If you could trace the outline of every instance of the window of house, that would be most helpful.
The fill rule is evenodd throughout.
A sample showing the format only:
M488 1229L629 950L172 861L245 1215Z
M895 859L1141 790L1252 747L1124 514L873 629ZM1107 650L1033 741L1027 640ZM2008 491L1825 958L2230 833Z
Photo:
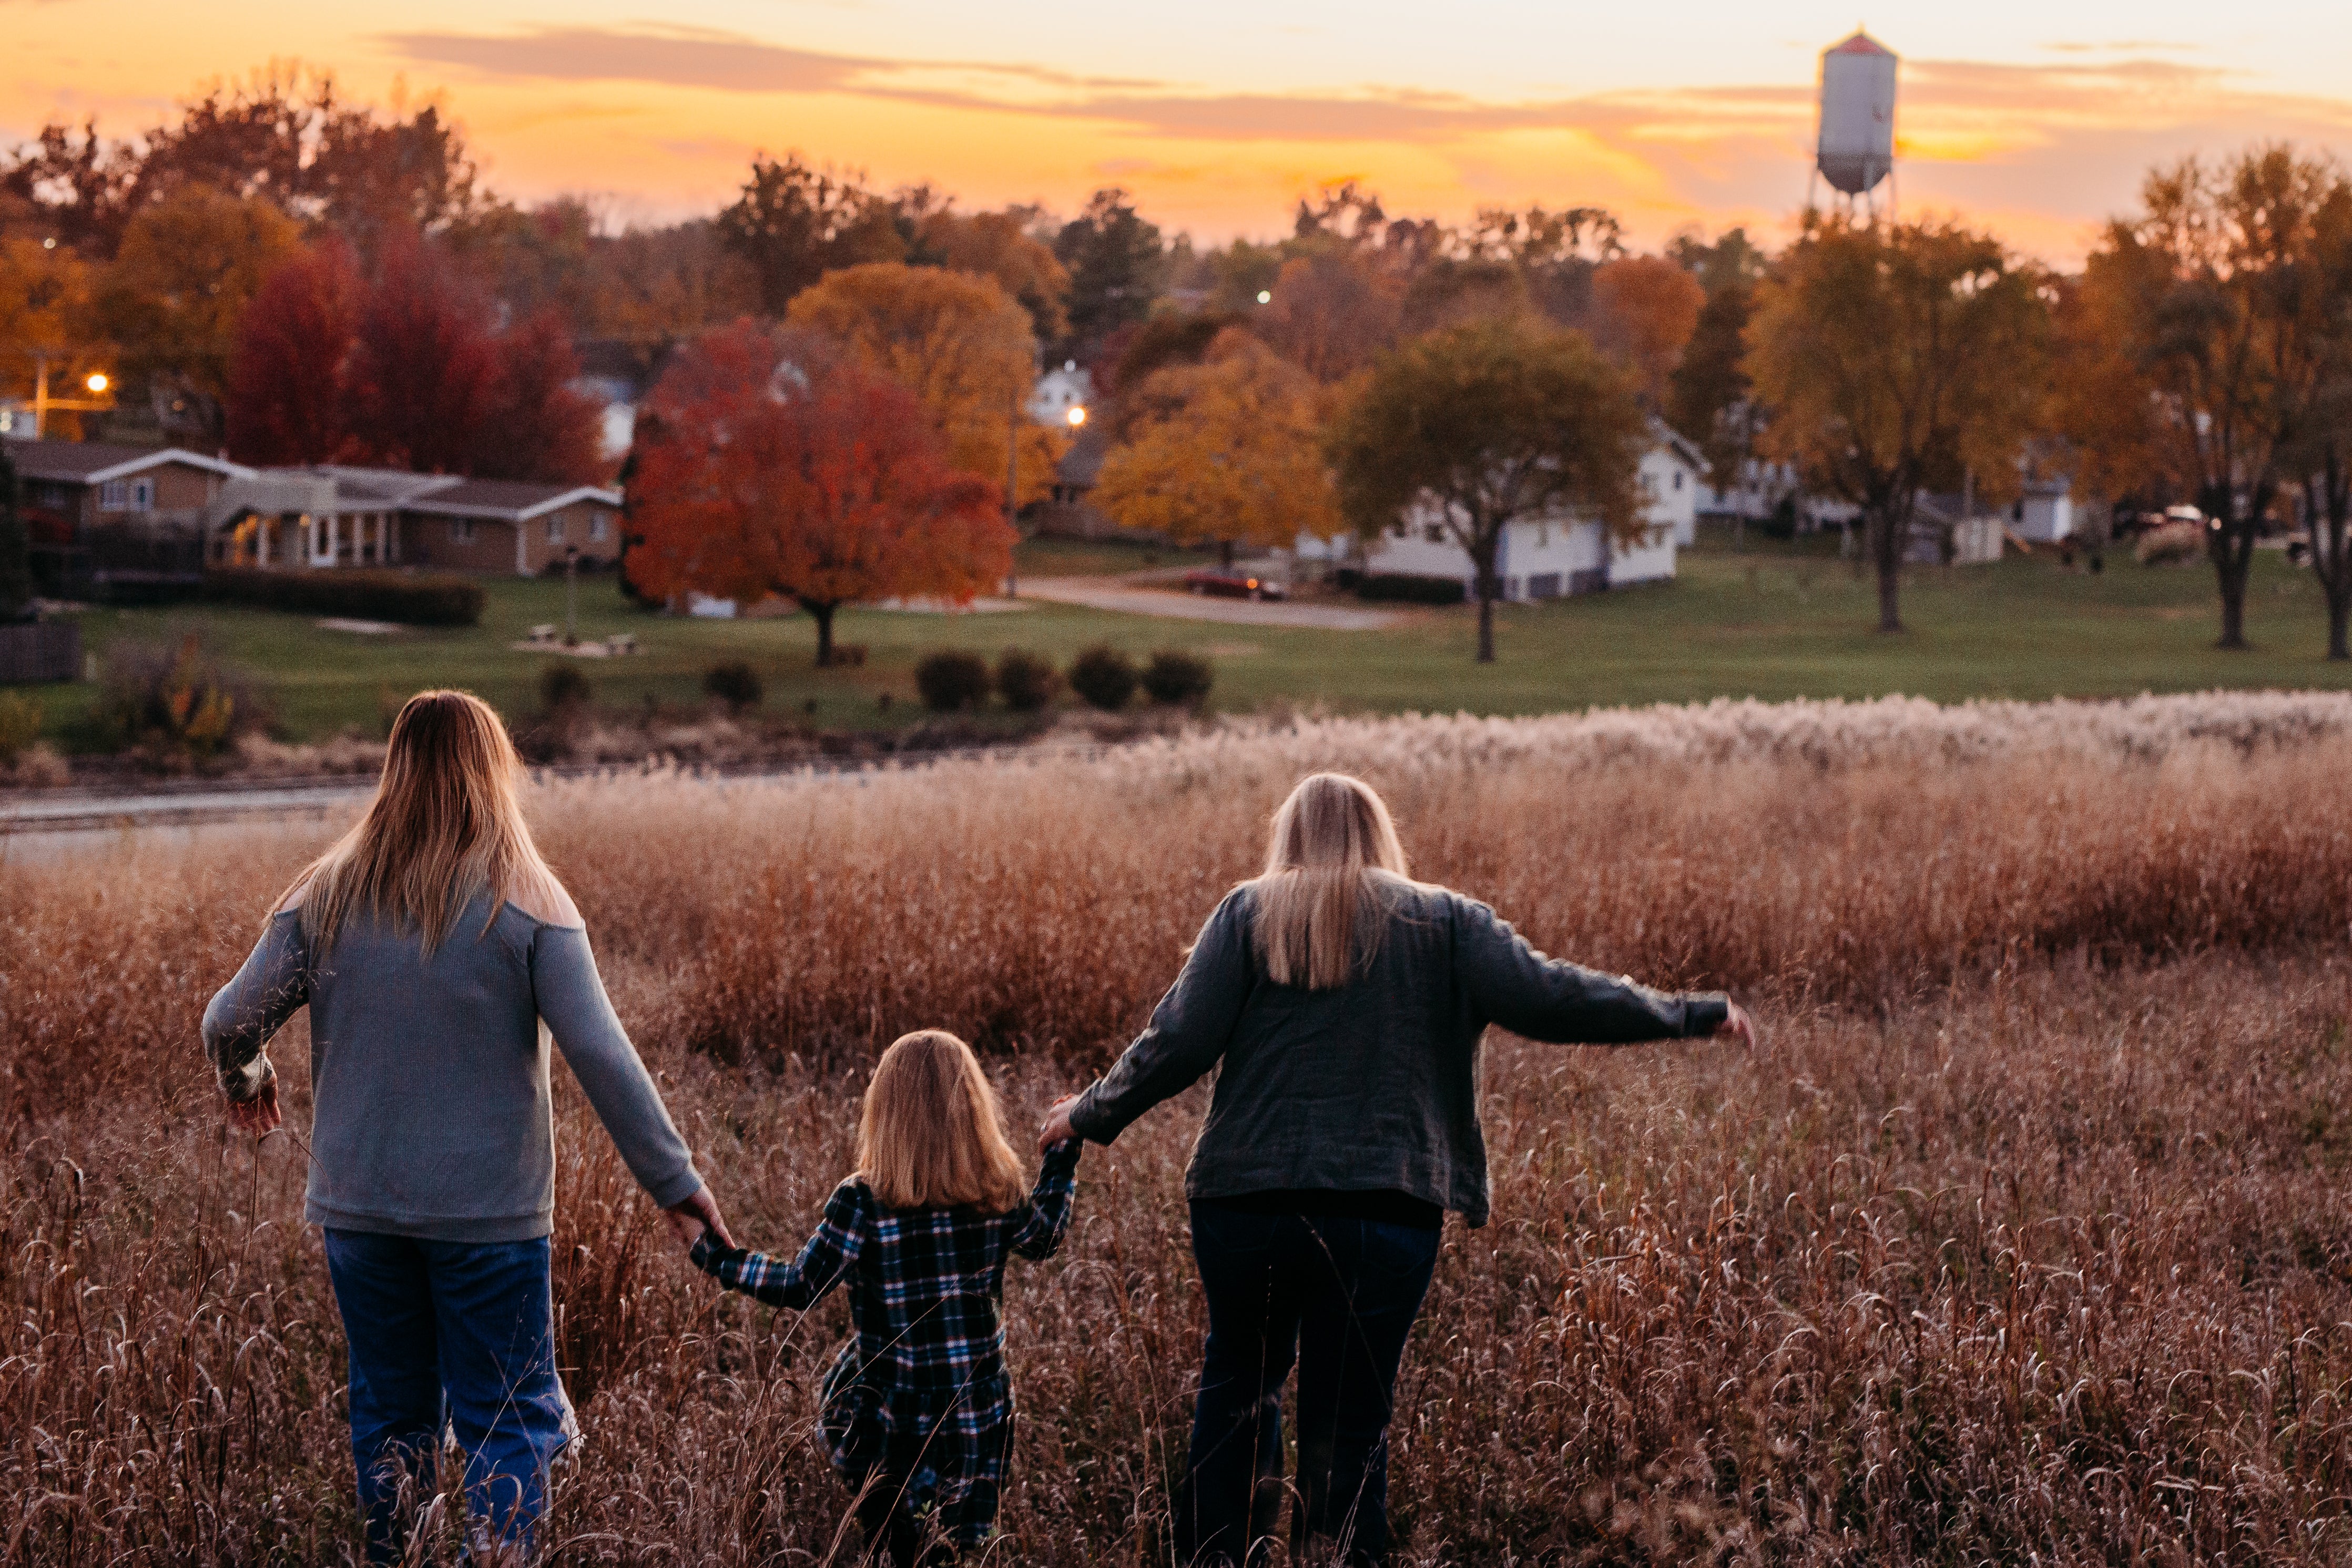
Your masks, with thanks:
M101 486L100 502L100 510L120 511L127 509L129 498L129 487L126 481L121 480L107 481Z
M1427 542L1434 544L1443 543L1444 537L1443 525L1436 523L1424 524L1424 537Z
M601 511L592 515L590 521L589 536L592 542L602 542L607 538L609 521L608 517Z
M560 513L550 517L547 521L546 533L548 542L551 543L562 543L564 538L564 521Z
M150 479L141 479L131 481L131 503L132 510L146 511L152 510L153 499L153 481Z
M1538 548L1548 548L1550 542L1548 520L1538 522L1537 536L1537 544Z
M1685 479L1684 473L1678 470L1674 475L1673 489L1678 491L1684 488Z
M450 521L449 529L452 543L469 544L475 542L476 525L472 519L455 519Z

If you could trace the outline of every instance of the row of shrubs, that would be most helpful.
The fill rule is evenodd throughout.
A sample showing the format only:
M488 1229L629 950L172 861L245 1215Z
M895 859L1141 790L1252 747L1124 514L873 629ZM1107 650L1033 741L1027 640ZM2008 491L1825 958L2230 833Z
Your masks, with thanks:
M370 570L296 573L252 569L219 569L205 573L203 592L208 601L298 613L429 626L466 626L478 624L486 602L480 584L462 576Z
M1465 601L1465 584L1458 578L1386 573L1366 573L1355 568L1342 568L1334 574L1335 585L1352 592L1364 601L1438 605L1454 605Z
M1123 651L1101 644L1077 654L1065 672L1057 672L1049 659L1026 650L1008 647L992 668L979 656L944 649L926 656L915 668L917 689L926 707L940 713L981 708L993 691L1013 711L1033 712L1045 708L1065 685L1086 704L1106 712L1125 709L1139 689L1151 702L1167 705L1192 705L1204 699L1213 685L1213 671L1207 660L1180 650L1159 649L1140 667Z

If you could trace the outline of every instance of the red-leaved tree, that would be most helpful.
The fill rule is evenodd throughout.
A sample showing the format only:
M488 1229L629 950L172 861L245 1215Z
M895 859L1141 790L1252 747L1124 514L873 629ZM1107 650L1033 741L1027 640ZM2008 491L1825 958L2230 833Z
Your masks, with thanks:
M489 478L583 483L603 479L599 409L570 386L579 369L562 319L543 312L506 331L497 331L488 301L436 247L411 234L388 244L370 282L342 241L331 238L273 272L242 318L231 371L226 416L231 455L255 464L359 463Z
M1002 497L995 485L952 468L929 416L909 390L808 337L786 334L749 321L706 333L682 353L647 401L659 437L636 451L629 489L635 531L626 568L640 593L671 601L690 591L753 603L772 594L793 598L816 622L818 664L832 663L834 616L842 605L921 595L963 601L995 585L1009 570L1014 535L1001 515Z
M468 473L486 478L594 483L610 473L602 455L602 410L569 385L578 374L578 363L562 316L544 310L499 336L496 343L496 364L488 417L476 431Z
M348 439L343 379L366 289L352 253L341 238L330 237L269 274L241 319L229 372L225 431L232 457L245 463L299 466L333 460L342 454Z
M426 472L469 473L494 409L499 370L499 346L489 304L436 250L410 237L386 246L373 288L358 319L344 382L349 431L361 460Z

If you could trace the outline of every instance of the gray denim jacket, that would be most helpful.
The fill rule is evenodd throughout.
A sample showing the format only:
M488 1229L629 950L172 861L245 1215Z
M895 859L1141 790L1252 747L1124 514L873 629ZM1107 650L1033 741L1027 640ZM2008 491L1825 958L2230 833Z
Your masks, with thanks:
M1709 1035L1725 1021L1728 1002L1717 992L1670 995L1544 956L1484 904L1453 891L1380 874L1392 910L1362 977L1343 987L1317 992L1272 983L1251 949L1251 885L1236 888L1209 919L1182 970L1138 1038L1071 1110L1072 1127L1088 1140L1107 1144L1142 1113L1217 1069L1213 1096L1187 1173L1187 1194L1196 1199L1276 1190L1397 1190L1462 1214L1472 1226L1485 1224L1489 1209L1486 1156L1477 1110L1480 1039L1490 1023L1539 1042L1612 1045Z

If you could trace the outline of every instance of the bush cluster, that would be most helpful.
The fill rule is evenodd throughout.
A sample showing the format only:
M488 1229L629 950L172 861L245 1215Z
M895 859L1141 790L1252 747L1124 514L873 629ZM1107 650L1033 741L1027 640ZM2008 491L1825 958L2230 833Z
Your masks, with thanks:
M1464 584L1460 579L1401 574L1366 573L1358 579L1354 591L1365 601L1440 605L1462 604L1466 596Z
M538 684L543 708L551 714L566 714L586 707L593 700L593 684L576 665L567 662L551 663L543 668Z
M459 626L478 625L485 603L481 585L465 577L363 570L300 572L251 569L219 569L205 573L203 595L211 601L304 614L368 619L417 626Z
M992 684L990 669L980 657L961 650L937 650L923 657L916 666L915 678L919 694L926 707L935 712L951 712L978 708L986 700Z
M1082 651L1070 665L1067 677L1070 687L1081 700L1092 707L1104 711L1115 711L1126 706L1138 684L1138 671L1129 657L1108 645L1097 645Z
M764 683L749 663L738 660L722 662L710 667L704 675L703 689L706 694L724 703L731 712L740 714L759 706L764 697Z
M108 650L100 694L89 721L104 742L142 752L155 762L174 764L208 760L229 747L237 736L266 726L268 718L266 703L246 680L221 667L201 633L186 632L173 645L119 642Z
M1211 689L1213 677L1208 660L1181 650L1160 650L1153 653L1140 675L1140 683L1149 699L1157 703L1171 705L1190 705L1203 700Z
M1017 712L1034 712L1047 706L1062 687L1061 677L1048 659L1023 649L1009 647L1000 657L994 672L996 691L1009 708Z

